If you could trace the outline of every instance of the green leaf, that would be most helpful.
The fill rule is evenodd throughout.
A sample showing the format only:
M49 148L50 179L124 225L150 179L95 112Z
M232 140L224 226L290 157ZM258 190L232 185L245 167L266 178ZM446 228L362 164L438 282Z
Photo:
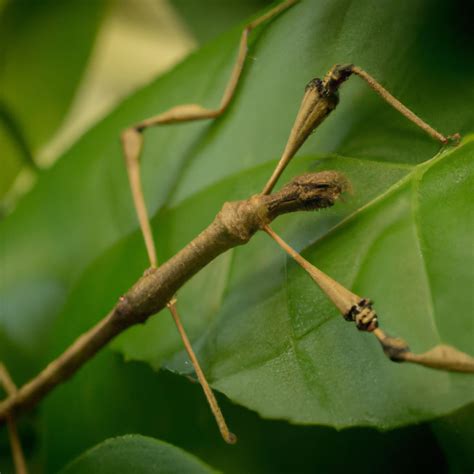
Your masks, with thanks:
M17 1L11 0L4 5L0 12L0 141L2 152L2 177L0 181L0 199L8 190L22 166L34 164L32 160L38 150L55 132L65 117L81 79L92 49L105 6L106 0L85 1L73 0L66 2L26 0Z
M228 29L271 3L271 0L228 0L224 3L219 0L201 0L199 3L192 0L173 0L172 4L183 18L199 42L203 43L212 39Z
M0 147L2 151L2 160L1 158L2 172L0 175L0 201L1 201L10 188L22 167L22 151L18 146L18 145L12 138L7 127L5 125L0 118Z
M64 474L79 474L83 473L114 474L121 472L132 472L138 474L156 473L163 474L178 474L182 473L209 474L216 472L197 458L182 450L172 445L159 440L139 435L128 435L107 440L83 454L60 472Z
M389 428L447 413L473 400L474 378L468 374L451 374L391 363L383 356L375 339L355 331L353 326L345 324L325 296L299 267L288 261L255 273L256 255L264 250L254 245L251 251L242 250L239 262L234 260L234 268L249 269L244 277L229 278L227 294L217 320L197 342L202 359L215 386L234 400L257 411L265 417L289 419L299 423L320 423L338 426L367 425ZM408 341L415 352L422 352L441 342L453 345L466 352L472 352L473 329L471 313L474 257L471 241L474 230L470 192L474 185L474 137L466 140L465 145L418 166L385 192L356 212L320 239L304 246L304 257L359 294L376 300L382 327ZM258 280L269 274L266 285L258 284ZM273 290L267 289L271 278L274 282ZM185 370L179 363L174 368Z
M230 446L222 441L200 386L168 371L153 372L147 365L139 363L124 363L120 356L106 348L67 383L60 386L44 401L42 407L44 430L41 438L45 472L55 472L86 450L105 439L129 433L137 433L161 439L185 449L223 472L232 474L269 472L273 473L340 472L349 464L355 472L411 473L442 470L445 465L442 451L429 427L423 424L386 432L365 428L358 428L340 431L328 427L291 425L283 421L263 420L255 413L231 402L217 392L217 398L231 428L239 437L238 444ZM361 456L362 446L370 446L370 456ZM69 322L74 326L80 323L80 318ZM344 445L344 456L340 455Z
M417 113L444 133L472 131L474 90L469 25L464 25L454 5L420 0L409 4L392 3L381 8L376 2L305 1L281 15L253 36L250 57L235 99L224 116L212 122L147 130L143 160L145 193L163 261L205 227L225 199L243 198L261 189L285 143L305 85L314 75L323 75L334 62L354 62L368 70ZM407 339L416 351L441 338L464 350L472 332L465 305L469 298L467 269L472 260L466 241L472 216L466 215L467 183L472 177L472 141L428 163L439 147L384 103L356 78L343 87L339 108L310 139L283 179L307 169L339 168L352 179L356 193L326 213L282 217L275 227L295 246L334 277L375 299L385 328ZM384 358L374 341L343 322L310 281L263 235L257 235L250 244L218 259L180 293L180 307L207 370L216 385L234 400L258 410L261 414L306 423L325 423L337 426L365 424L386 428L427 419L451 411L473 399L469 376L438 374L422 368L393 365ZM217 104L232 68L240 32L237 28L192 56L173 71L137 93L78 142L54 168L42 175L36 188L0 226L2 240L1 327L10 349L0 346L0 355L13 369L17 381L23 380L41 365L99 319L146 267L145 253L130 200L117 134L123 127L182 102ZM183 357L173 358L180 344L165 315L152 318L144 329L133 329L114 344L128 357L183 370ZM423 263L411 216L412 186L419 185L419 233L430 246ZM16 350L31 362L26 370L16 367ZM459 315L455 325L445 314ZM432 326L436 320L440 338ZM428 386L426 397L418 396Z
M233 300L236 318L241 312L240 305L251 299L260 304L268 293L281 287L281 280L275 270L284 261L284 256L264 236L256 235L251 245L244 249L235 249L221 256L198 274L179 292L179 306L188 331L192 336L207 332L214 319L219 318L222 311ZM202 230L203 217L210 223L223 202L248 197L269 176L276 163L272 162L241 172L186 199L178 205L163 211L153 221L158 234L159 248L167 256L173 255ZM335 156L330 158L321 159L315 164L314 157L300 158L294 165L292 173L299 174L312 169L342 169L357 187L369 188L376 178L378 182L365 195L357 194L344 206L337 206L333 209L309 216L297 215L282 219L274 226L293 238L304 240L316 235L321 235L348 213L356 210L406 174L409 170L406 166L386 165ZM151 318L144 326L132 328L114 342L113 347L122 351L128 359L148 361L157 369L165 359L181 348L181 342L170 318ZM95 288L103 288L111 274L101 269L113 269L113 273L120 273L124 256L134 262L141 260L141 235L137 234L122 244L117 246L89 269L84 279L71 295L71 308L66 310L69 315L75 314L73 301L84 300L92 278ZM254 275L250 286L239 287L232 291L234 284L239 285L248 275ZM263 327L272 322L263 315L259 318ZM139 250L136 255L132 248ZM261 279L257 285L255 280ZM157 340L163 341L156 345Z

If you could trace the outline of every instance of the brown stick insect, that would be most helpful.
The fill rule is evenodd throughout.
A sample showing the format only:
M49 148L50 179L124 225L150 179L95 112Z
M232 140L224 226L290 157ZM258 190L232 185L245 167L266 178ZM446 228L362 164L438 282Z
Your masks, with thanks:
M12 392L0 405L0 423L9 420L18 412L36 403L57 385L67 379L113 338L131 326L142 322L165 307L169 310L203 389L224 440L233 444L237 439L230 431L188 339L177 309L177 292L185 282L217 256L235 246L247 243L256 231L263 230L309 274L348 321L353 321L358 329L373 333L380 342L385 353L392 360L401 362L406 361L438 369L474 373L474 358L448 346L439 346L424 354L413 354L403 340L390 337L379 328L378 318L369 299L357 296L306 260L270 228L271 221L283 213L305 210L315 210L331 206L350 185L345 177L334 171L307 174L296 178L277 192L273 192L274 187L291 160L308 137L329 115L337 106L339 87L354 74L365 82L390 105L444 146L458 141L459 135L445 136L430 126L400 102L364 70L351 64L333 66L323 79L312 79L307 86L287 142L277 166L260 193L246 200L226 203L213 222L189 244L164 264L158 265L154 241L143 194L140 172L140 158L145 132L150 127L216 118L224 113L232 100L244 66L248 48L248 37L252 30L290 8L298 0L286 0L245 27L242 33L237 59L219 104L216 108L209 109L196 104L179 105L153 117L145 119L122 131L121 142L134 203L150 264L150 268L99 323L81 336L63 353L27 384Z

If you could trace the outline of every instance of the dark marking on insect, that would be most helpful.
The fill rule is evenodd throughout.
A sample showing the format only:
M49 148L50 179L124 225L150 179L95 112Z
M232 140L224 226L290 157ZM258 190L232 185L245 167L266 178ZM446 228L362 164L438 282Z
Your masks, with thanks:
M358 305L353 305L349 310L344 316L344 319L351 322L355 322L358 329L362 331L366 331L370 332L374 330L378 327L378 318L373 308L373 303L370 299L364 298L359 301Z

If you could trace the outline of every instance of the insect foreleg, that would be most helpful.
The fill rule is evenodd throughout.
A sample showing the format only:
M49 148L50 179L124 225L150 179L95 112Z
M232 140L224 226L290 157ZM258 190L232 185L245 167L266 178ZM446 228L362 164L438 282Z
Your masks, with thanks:
M353 74L359 76L378 94L390 105L433 138L437 140L443 145L451 141L457 141L460 137L458 133L447 137L436 130L424 121L404 105L371 76L362 69L351 64L333 66L322 80L318 78L312 80L306 87L305 93L287 142L281 157L272 175L266 184L262 192L264 194L269 194L286 167L298 150L309 136L322 122L338 104L338 88Z
M299 0L286 0L268 12L245 26L241 36L237 58L218 107L214 108L206 108L196 104L185 104L176 106L158 115L145 119L123 131L121 135L121 143L133 199L142 234L144 239L152 272L158 265L155 245L144 198L140 170L140 160L143 141L143 133L148 127L215 118L223 114L233 98L243 69L248 50L248 36L253 29L274 17L296 3ZM176 306L176 297L167 306L172 316L205 394L223 437L228 443L234 443L237 439L228 429L217 402L200 366L181 322Z

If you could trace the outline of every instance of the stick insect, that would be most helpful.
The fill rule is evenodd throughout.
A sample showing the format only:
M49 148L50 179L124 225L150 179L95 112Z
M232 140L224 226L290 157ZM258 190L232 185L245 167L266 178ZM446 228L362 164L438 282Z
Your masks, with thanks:
M197 271L220 253L236 245L246 243L256 230L263 230L310 275L347 320L354 322L359 330L373 333L380 342L386 355L394 361L406 361L440 369L474 373L474 359L448 346L439 346L424 354L413 354L403 340L390 337L379 328L379 322L371 301L354 294L306 260L278 236L270 226L276 205L280 213L304 209L316 209L331 206L348 186L347 179L335 172L315 173L299 177L277 193L273 193L274 187L291 160L308 137L329 115L337 107L339 87L353 75L360 77L390 105L444 146L459 140L459 135L445 136L430 126L400 102L364 70L351 64L333 66L323 79L313 79L307 86L288 139L278 164L260 193L245 201L224 204L223 210L244 209L252 228L238 242L222 245L218 252L204 258ZM150 265L144 276L122 297L110 313L94 327L80 337L61 355L32 380L12 393L6 400L0 403L0 422L18 409L40 399L57 384L65 380L115 336L132 325L142 321L162 308L155 304L145 309L135 307L144 305L136 296L147 292L156 277L160 283L160 272L169 275L172 259L159 267L154 241L143 194L140 172L140 156L146 130L151 127L216 118L224 114L234 96L247 56L249 34L258 26L270 20L295 4L298 0L286 0L245 27L242 33L236 61L219 105L211 110L196 104L180 105L131 126L121 133L121 142L133 200ZM182 323L177 306L178 298L174 290L166 296L166 306L174 321L224 440L229 443L235 443L236 437L228 428L218 404L201 368ZM182 255L214 233L213 223L180 253ZM178 288L194 273L190 273L172 288ZM135 314L130 323L126 317ZM146 303L153 297L148 295Z
M225 113L235 93L244 65L248 49L248 37L252 30L275 17L296 3L298 0L287 0L257 19L246 25L242 33L237 59L218 107L211 109L195 104L185 104L176 106L158 115L146 119L126 129L120 137L134 203L151 268L156 268L158 264L155 246L142 189L140 173L140 159L144 132L150 127L216 118ZM364 70L351 64L334 66L323 79L314 79L307 85L305 94L283 153L273 173L261 192L264 196L270 194L274 188L279 178L291 160L308 137L338 105L338 88L353 74L362 79L390 105L432 137L443 145L459 140L459 135L445 136L426 123L398 100ZM387 354L394 360L410 360L415 361L416 357L410 353L407 345L402 341L389 338L378 326L377 318L370 300L358 297L305 260L278 236L269 226L265 225L262 229L269 235L293 258L307 271L339 309L347 320L355 321L359 329L373 332L381 342ZM216 420L224 440L229 443L235 442L236 438L228 429L213 393L204 375L181 322L177 307L176 295L167 305L168 309L172 316ZM432 367L439 365L440 361L431 363Z

